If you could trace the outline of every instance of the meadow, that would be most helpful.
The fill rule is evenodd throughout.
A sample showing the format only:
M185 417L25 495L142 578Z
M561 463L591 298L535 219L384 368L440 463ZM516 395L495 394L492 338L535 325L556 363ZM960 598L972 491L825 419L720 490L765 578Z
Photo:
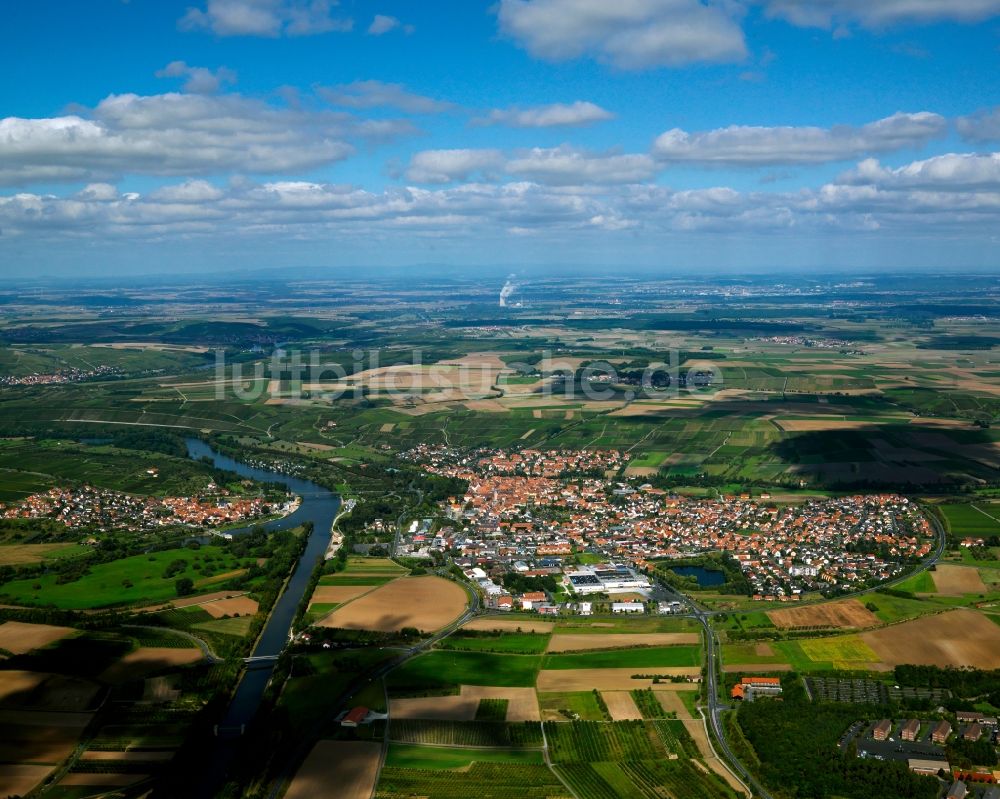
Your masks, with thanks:
M133 556L91 566L76 580L60 583L59 574L51 573L8 582L0 587L0 597L12 604L47 606L72 610L122 606L170 600L177 597L176 580L189 577L196 586L207 584L222 575L236 574L249 567L253 562L236 559L223 547L205 546L199 549L179 548Z
M452 688L459 685L489 685L503 687L533 687L543 658L536 655L507 655L477 652L455 652L436 650L412 659L391 673L386 681L391 694L423 693Z
M675 667L698 666L701 661L701 647L696 645L675 645L673 646L651 647L578 653L550 654L545 656L541 668L548 670L611 668L654 669L658 667Z

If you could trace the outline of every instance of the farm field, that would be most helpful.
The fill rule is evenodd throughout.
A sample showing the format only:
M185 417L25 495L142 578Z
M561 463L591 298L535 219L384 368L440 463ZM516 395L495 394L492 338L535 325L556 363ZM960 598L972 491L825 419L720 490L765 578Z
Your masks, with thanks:
M76 635L77 631L72 628L20 622L12 620L0 623L0 649L15 654L23 654L48 645L72 635Z
M431 691L454 688L460 685L486 685L504 687L533 687L542 661L541 656L523 655L505 655L488 653L435 650L409 661L388 676L387 683L391 694Z
M309 799L329 793L331 786L336 786L338 799L369 799L376 784L381 754L381 745L373 742L320 740L315 745L294 776L285 795L285 799Z
M947 528L953 535L960 537L968 536L975 537L1000 535L1000 505L978 504L943 504L937 507L945 520Z
M509 722L540 721L538 700L533 688L509 688L463 685L458 695L409 698L390 699L390 714L393 719L415 719L469 721L475 720L481 699L502 699L508 702L505 720Z
M988 590L976 568L943 563L938 565L931 574L937 594L949 596L961 596L965 594L984 594Z
M466 628L462 628L453 635L443 640L436 645L439 649L465 651L505 652L520 654L540 654L546 651L550 638L544 634L524 633L479 634L473 635L463 634Z
M624 668L651 669L698 666L701 659L701 649L699 645L679 644L671 646L655 646L626 649L612 649L595 652L570 652L555 654L549 654L543 659L542 668L548 670Z
M635 679L636 669L632 668L598 668L541 670L538 674L536 687L538 691L551 693L599 690L629 690L653 686L652 678ZM697 677L700 672L700 667L657 667L648 671L659 676ZM670 683L670 688L676 690L690 690L697 687L690 683Z
M837 628L861 628L877 626L878 618L857 599L850 599L842 601L826 602L819 604L773 611L766 614L776 628L785 629L824 627Z
M189 648L140 647L127 654L100 674L103 680L110 683L123 683L158 671L196 663L203 659L202 651L193 645Z
M320 622L323 627L394 632L406 627L411 627L424 631L434 631L456 620L466 608L468 597L464 589L454 582L436 576L401 577L339 608Z
M316 587L312 595L311 604L342 603L355 599L373 590L375 586L326 585L321 584Z
M506 632L519 632L545 634L550 633L555 629L555 624L551 622L537 621L530 619L514 619L507 617L501 618L488 617L484 618L476 618L463 625L463 630L491 632L497 631Z
M704 799L735 796L723 780L708 770L707 765L692 759L700 754L682 722L656 722L628 721L606 724L581 722L562 724L546 723L546 730L557 771L573 788L577 795L597 799L641 799L665 796Z
M589 634L555 633L548 642L547 652L553 653L634 647L668 646L677 644L696 645L700 643L700 635L696 633L625 633Z
M985 615L974 610L958 609L921 618L859 635L861 639L877 654L882 662L890 667L905 663L959 667L970 666L982 669L1000 669L1000 626L991 622Z
M51 772L53 767L43 765L17 764L5 763L0 771L0 795L7 796L25 796Z
M568 719L575 719L585 721L605 721L605 714L598 704L594 691L580 691L537 693L538 701L543 721L564 721Z
M419 769L464 769L475 763L509 763L527 765L540 765L544 763L542 752L538 750L493 750L482 748L469 749L403 744L391 744L384 764L388 767Z
M85 547L71 543L46 543L42 544L0 544L0 566L17 566L38 563L56 559L78 555L87 551Z
M605 702L612 720L618 721L638 720L644 718L630 692L626 691L602 691L601 695Z
M472 796L481 799L509 799L514 796L524 799L572 799L551 771L543 765L495 762L476 762L464 770L430 769L414 769L387 767L382 770L375 799L397 799L401 797L422 797L426 799L467 799Z
M50 770L73 751L87 726L93 718L93 714L71 712L0 710L0 763L11 764L47 765ZM5 769L0 768L0 775L4 774Z
M387 737L391 742L454 747L474 747L520 749L541 749L544 743L540 724L536 722L522 723L489 722L483 721L461 722L426 720L401 720L395 719L390 721Z

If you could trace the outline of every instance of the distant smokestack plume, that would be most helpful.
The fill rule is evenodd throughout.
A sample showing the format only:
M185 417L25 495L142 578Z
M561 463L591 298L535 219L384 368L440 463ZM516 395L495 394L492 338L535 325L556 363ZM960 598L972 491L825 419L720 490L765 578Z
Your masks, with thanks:
M507 307L507 301L511 294L517 289L517 285L512 280L513 276L510 276L501 290L499 297L499 307Z

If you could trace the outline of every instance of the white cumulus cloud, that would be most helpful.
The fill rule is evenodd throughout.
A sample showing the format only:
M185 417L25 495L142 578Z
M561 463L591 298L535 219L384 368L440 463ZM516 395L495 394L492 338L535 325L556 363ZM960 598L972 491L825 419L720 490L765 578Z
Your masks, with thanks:
M557 103L532 107L513 107L502 109L493 109L486 116L473 120L475 124L484 126L497 125L520 128L577 127L612 119L616 115L589 101L577 101L569 104Z
M634 70L665 66L676 67L696 63L740 62L747 54L743 32L733 14L736 4L720 0L500 0L497 12L501 32L536 57L556 61L590 56L621 69Z
M417 152L412 158L406 172L407 179L417 183L447 183L460 180L466 180L472 175L478 173L491 173L503 167L503 154L497 149L443 149Z
M922 146L934 139L943 137L947 131L947 121L939 115L928 112L900 113L859 127L844 125L827 128L804 126L733 126L700 133L691 133L678 129L672 129L660 135L654 142L653 154L662 161L734 166L753 166L791 164L813 164L853 159L871 153L881 153Z
M156 77L165 78L181 78L185 80L183 87L186 92L202 94L213 94L219 91L225 84L232 84L236 82L236 73L232 70L222 66L215 70L204 67L189 66L185 61L177 60L170 63L155 73Z
M317 94L333 105L356 109L391 107L410 113L427 114L439 113L453 109L454 105L448 102L434 99L410 92L401 84L384 82L376 80L366 80L333 86L317 88Z
M414 33L414 26L409 24L404 24L397 18L392 16L380 14L376 14L368 28L367 33L374 36L380 36L395 30L399 29L408 35Z
M182 30L192 31L205 30L220 36L256 36L260 37L305 36L331 32L345 32L353 29L353 20L332 16L332 9L337 5L336 0L208 0L204 8L190 7L178 23Z
M916 24L949 21L965 23L979 22L1000 14L1000 0L757 0L763 3L768 15L786 20L798 26L831 28L835 25L856 23L869 28L879 28L902 24Z

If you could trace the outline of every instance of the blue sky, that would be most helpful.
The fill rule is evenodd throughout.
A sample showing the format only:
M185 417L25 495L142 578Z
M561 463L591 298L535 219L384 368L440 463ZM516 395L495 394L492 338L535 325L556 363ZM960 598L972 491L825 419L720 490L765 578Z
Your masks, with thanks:
M805 269L994 268L1000 259L1000 0L525 0L418 2L411 0L92 0L86 3L36 0L6 7L0 61L7 79L0 84L0 269L12 275L104 274L307 266L592 264L680 269Z

